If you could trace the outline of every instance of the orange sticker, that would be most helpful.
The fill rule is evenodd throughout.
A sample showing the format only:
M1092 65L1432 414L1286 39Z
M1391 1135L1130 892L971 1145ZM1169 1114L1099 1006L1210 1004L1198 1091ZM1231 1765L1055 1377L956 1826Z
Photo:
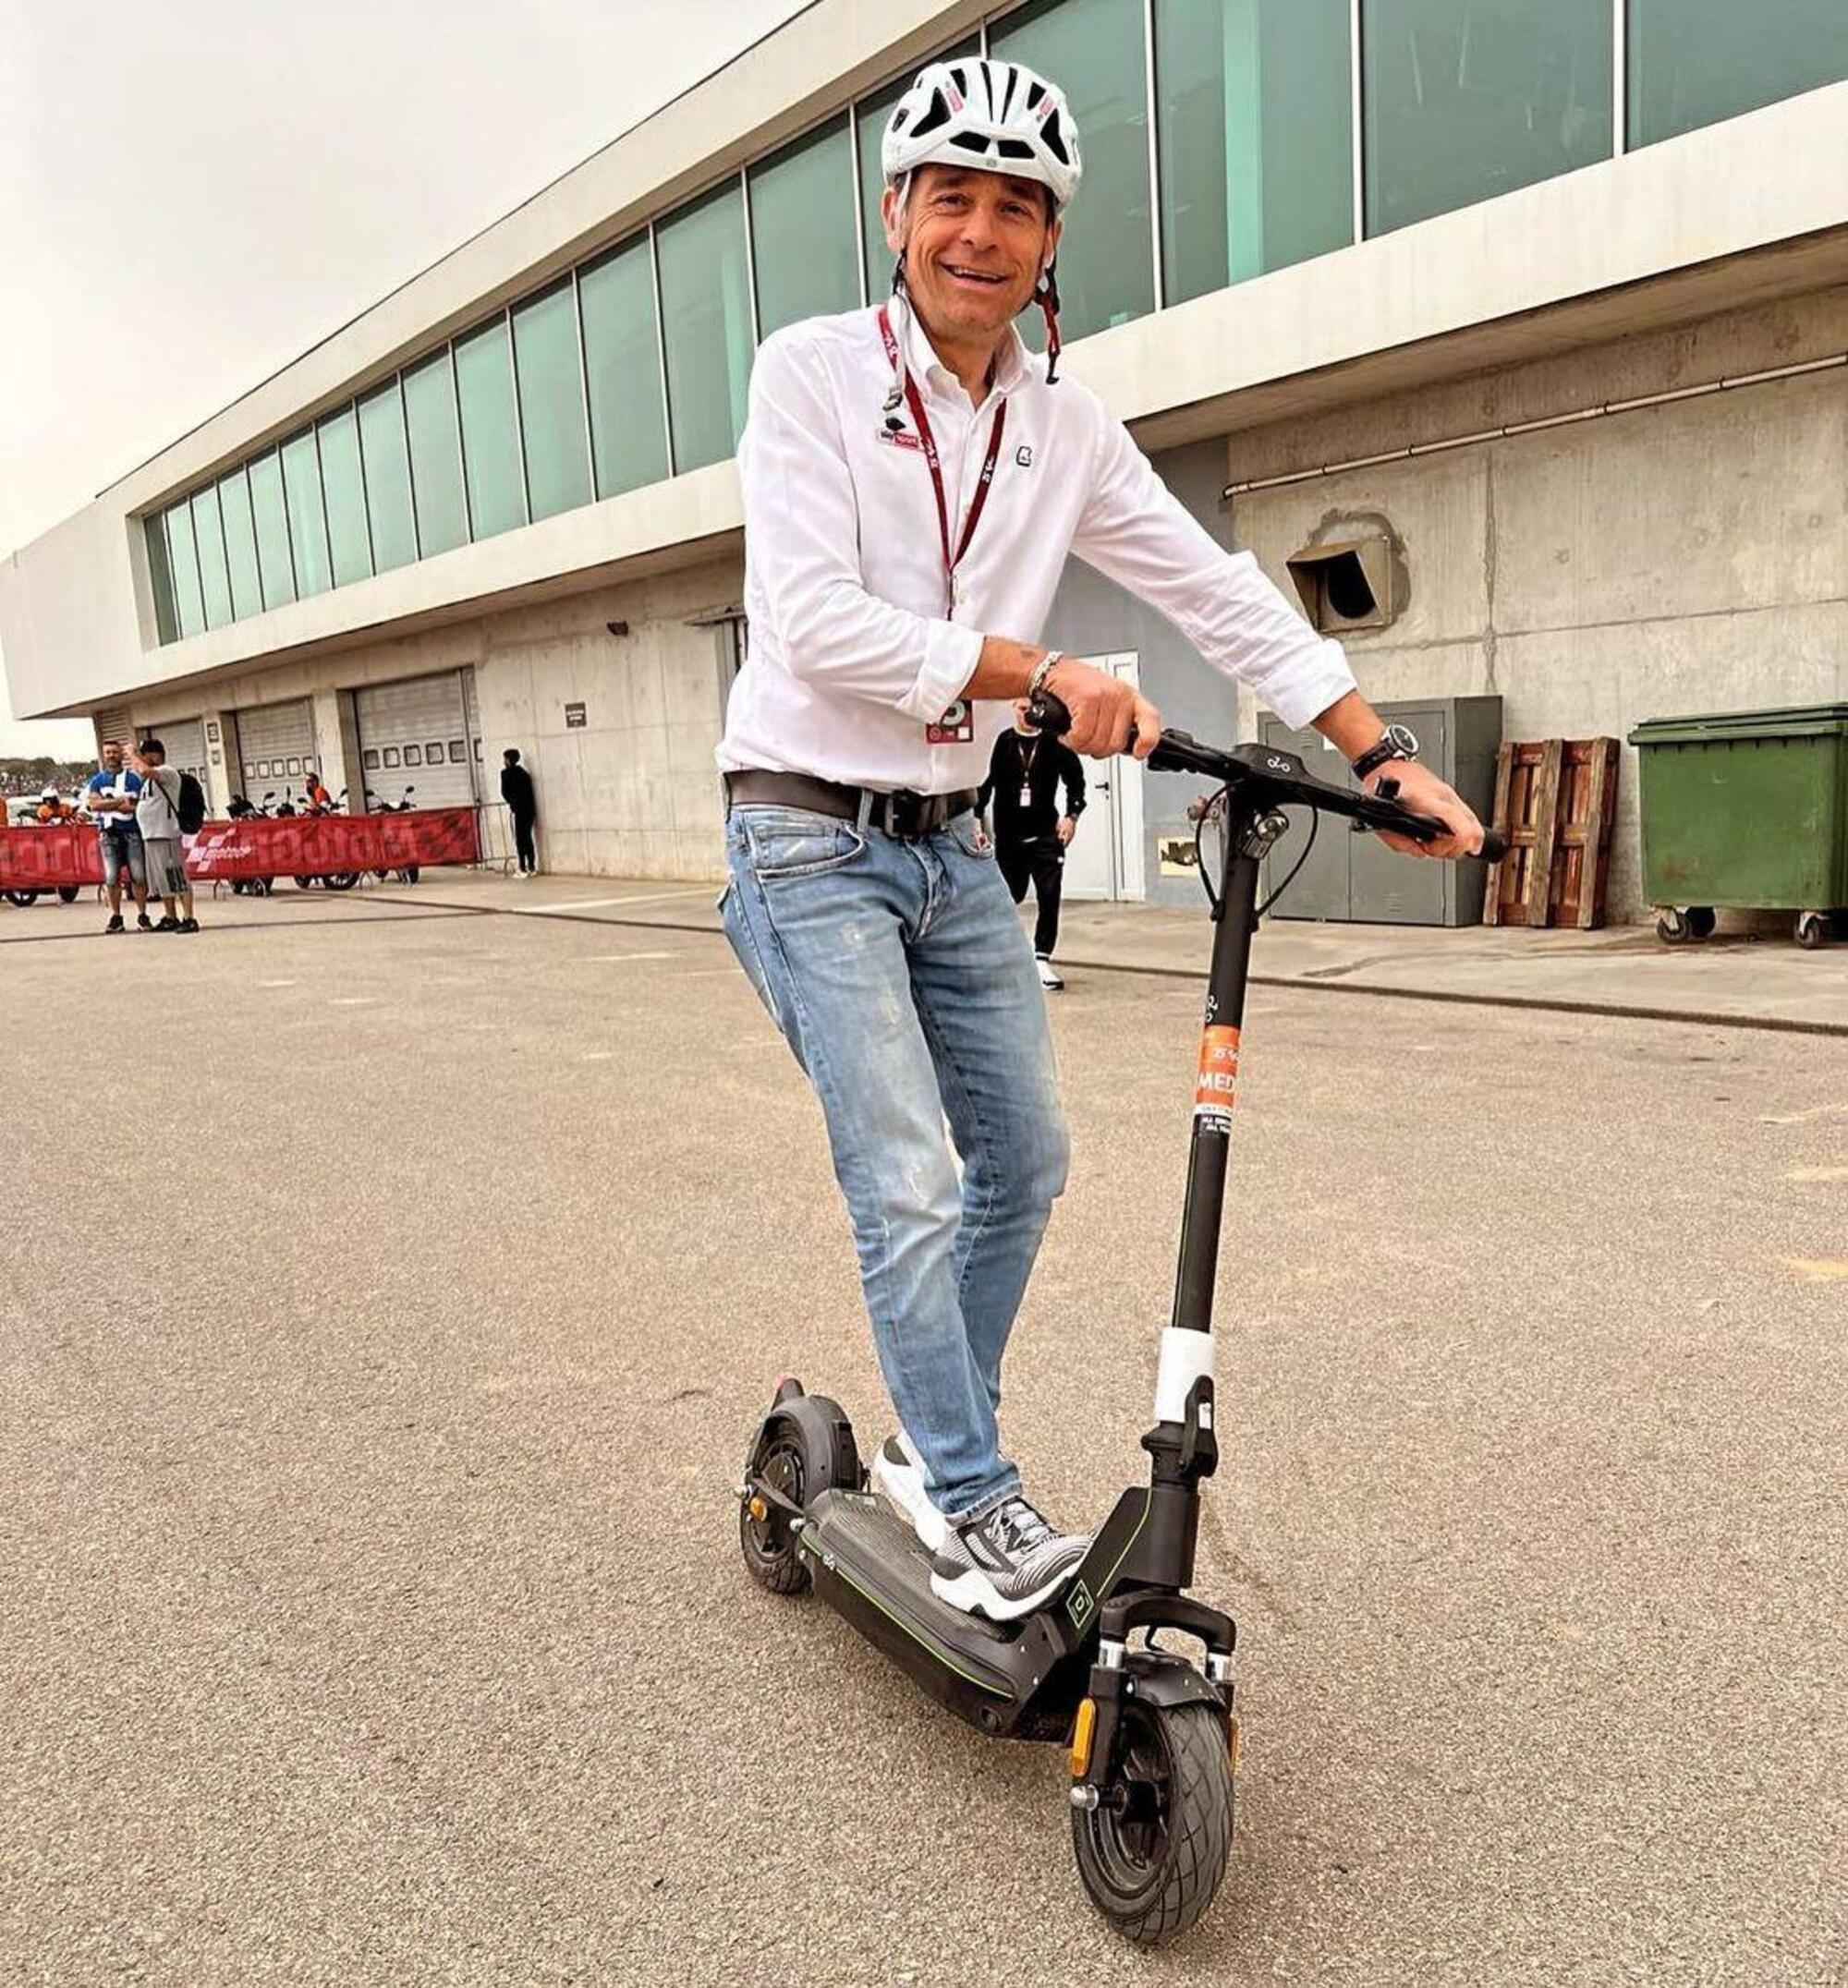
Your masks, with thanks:
M1234 1102L1239 1058L1240 1030L1229 1024L1210 1024L1204 1028L1199 1059L1195 1106L1196 1116L1222 1116L1229 1113Z

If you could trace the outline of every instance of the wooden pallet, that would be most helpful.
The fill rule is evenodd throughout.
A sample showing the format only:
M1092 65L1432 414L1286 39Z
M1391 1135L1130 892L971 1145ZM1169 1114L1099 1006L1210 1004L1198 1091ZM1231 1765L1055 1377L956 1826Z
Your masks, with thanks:
M1603 924L1615 806L1619 746L1614 736L1573 741L1504 742L1498 752L1492 825L1508 842L1508 855L1488 869L1483 915L1485 924L1591 929Z

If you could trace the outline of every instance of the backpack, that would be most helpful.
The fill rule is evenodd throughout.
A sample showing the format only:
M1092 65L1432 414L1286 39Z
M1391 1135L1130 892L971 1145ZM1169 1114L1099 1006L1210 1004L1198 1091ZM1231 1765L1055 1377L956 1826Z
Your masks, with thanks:
M182 770L179 774L179 790L174 806L180 830L184 834L197 834L202 827L207 814L206 798L201 785L192 774Z

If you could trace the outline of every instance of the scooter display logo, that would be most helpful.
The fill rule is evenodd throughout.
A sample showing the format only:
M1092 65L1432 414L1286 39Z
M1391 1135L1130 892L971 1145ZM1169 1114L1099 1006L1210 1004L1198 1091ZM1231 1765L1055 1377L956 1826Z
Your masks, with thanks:
M1231 1024L1209 1024L1203 1030L1198 1074L1194 1115L1197 1122L1210 1130L1229 1132L1231 1110L1235 1100L1239 1059L1240 1029Z
M1066 1604L1069 1617L1076 1629L1082 1629L1095 1609L1094 1599L1087 1585L1081 1580L1074 1586Z

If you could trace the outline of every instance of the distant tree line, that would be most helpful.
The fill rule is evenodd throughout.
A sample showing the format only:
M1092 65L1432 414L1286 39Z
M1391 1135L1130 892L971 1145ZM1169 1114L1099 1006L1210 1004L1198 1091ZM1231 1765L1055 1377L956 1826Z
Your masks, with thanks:
M45 756L0 758L0 794L13 795L39 794L48 785L55 785L64 793L86 781L95 769L91 761L63 761Z

